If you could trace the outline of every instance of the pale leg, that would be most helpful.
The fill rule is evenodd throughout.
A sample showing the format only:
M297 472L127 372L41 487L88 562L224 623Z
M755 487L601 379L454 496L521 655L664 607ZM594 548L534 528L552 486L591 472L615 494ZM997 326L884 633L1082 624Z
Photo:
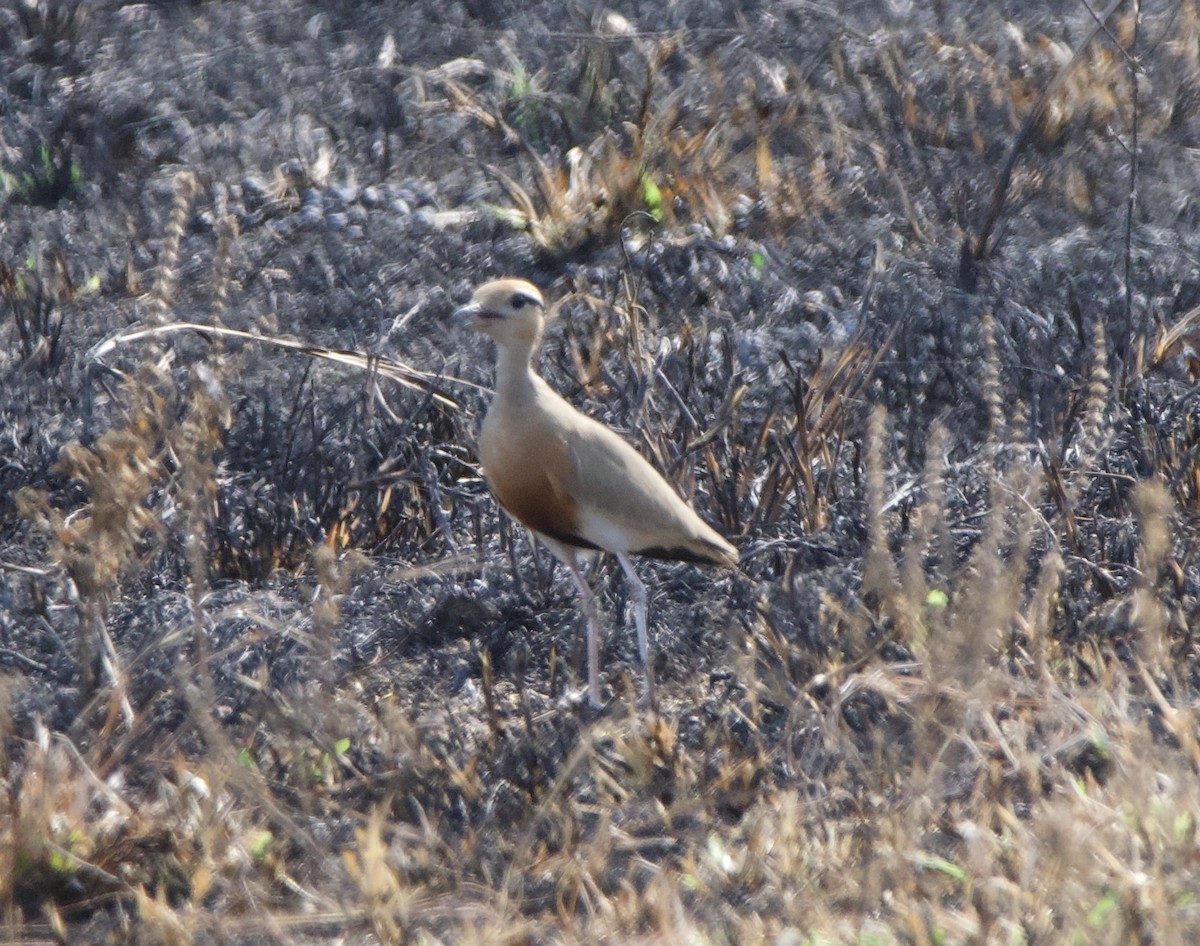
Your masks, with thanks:
M641 580L628 556L622 553L616 554L627 578L633 603L639 653L642 663L647 695L652 707L654 703L654 688L649 653L647 618L648 599L646 586Z
M594 707L601 708L598 668L599 658L599 611L598 602L593 591L580 570L574 549L567 546L560 545L554 549L569 570L577 585L587 625L587 644L589 700Z

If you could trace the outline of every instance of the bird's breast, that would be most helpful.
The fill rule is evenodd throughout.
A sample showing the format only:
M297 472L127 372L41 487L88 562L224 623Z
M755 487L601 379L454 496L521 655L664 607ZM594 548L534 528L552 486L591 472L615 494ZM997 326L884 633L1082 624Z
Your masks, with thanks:
M570 458L561 432L528 416L512 418L490 410L480 434L479 451L485 477L494 495L507 512L527 527L552 538L583 548L596 547L580 534L580 504L562 487L568 480Z

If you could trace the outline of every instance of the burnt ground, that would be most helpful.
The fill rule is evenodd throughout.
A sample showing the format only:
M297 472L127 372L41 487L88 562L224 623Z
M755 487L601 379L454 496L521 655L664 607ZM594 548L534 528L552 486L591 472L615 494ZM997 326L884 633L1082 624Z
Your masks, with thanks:
M1191 942L1197 934L1199 529L1200 15L1191 0L1090 9L1082 3L516 3L145 3L20 0L0 11L0 737L0 898L7 940L90 942ZM498 511L481 481L473 450L492 353L451 316L478 281L523 275L557 302L540 367L568 400L629 436L742 552L737 574L648 561L659 707L637 708L638 667L620 569L601 563L606 711L580 706L584 651L571 578ZM236 329L254 338L178 328L180 322Z

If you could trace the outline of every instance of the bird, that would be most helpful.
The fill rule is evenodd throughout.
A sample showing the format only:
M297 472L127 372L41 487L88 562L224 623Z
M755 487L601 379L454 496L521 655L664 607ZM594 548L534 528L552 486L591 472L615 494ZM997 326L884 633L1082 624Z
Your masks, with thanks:
M647 626L647 591L631 560L631 555L737 568L738 550L698 515L635 448L607 426L576 409L536 372L535 359L545 327L546 305L540 289L522 278L501 278L481 284L456 315L496 344L495 387L478 436L478 453L485 480L500 506L526 527L567 567L577 587L587 626L588 698L593 707L602 708L599 683L600 616L598 599L580 568L580 553L611 553L618 559L630 588L647 698L654 704Z

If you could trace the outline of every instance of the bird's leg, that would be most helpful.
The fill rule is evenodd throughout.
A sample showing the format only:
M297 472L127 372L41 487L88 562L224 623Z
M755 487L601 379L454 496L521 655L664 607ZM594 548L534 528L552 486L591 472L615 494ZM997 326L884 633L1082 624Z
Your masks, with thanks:
M587 643L589 700L594 708L601 708L598 667L599 661L599 615L598 602L592 589L580 569L574 550L564 545L561 556L577 585L587 625Z
M652 708L655 703L655 696L652 671L649 654L647 617L648 599L646 586L641 580L628 556L619 552L617 557L626 575L633 601L635 622L637 631L639 653L643 668L647 697Z

